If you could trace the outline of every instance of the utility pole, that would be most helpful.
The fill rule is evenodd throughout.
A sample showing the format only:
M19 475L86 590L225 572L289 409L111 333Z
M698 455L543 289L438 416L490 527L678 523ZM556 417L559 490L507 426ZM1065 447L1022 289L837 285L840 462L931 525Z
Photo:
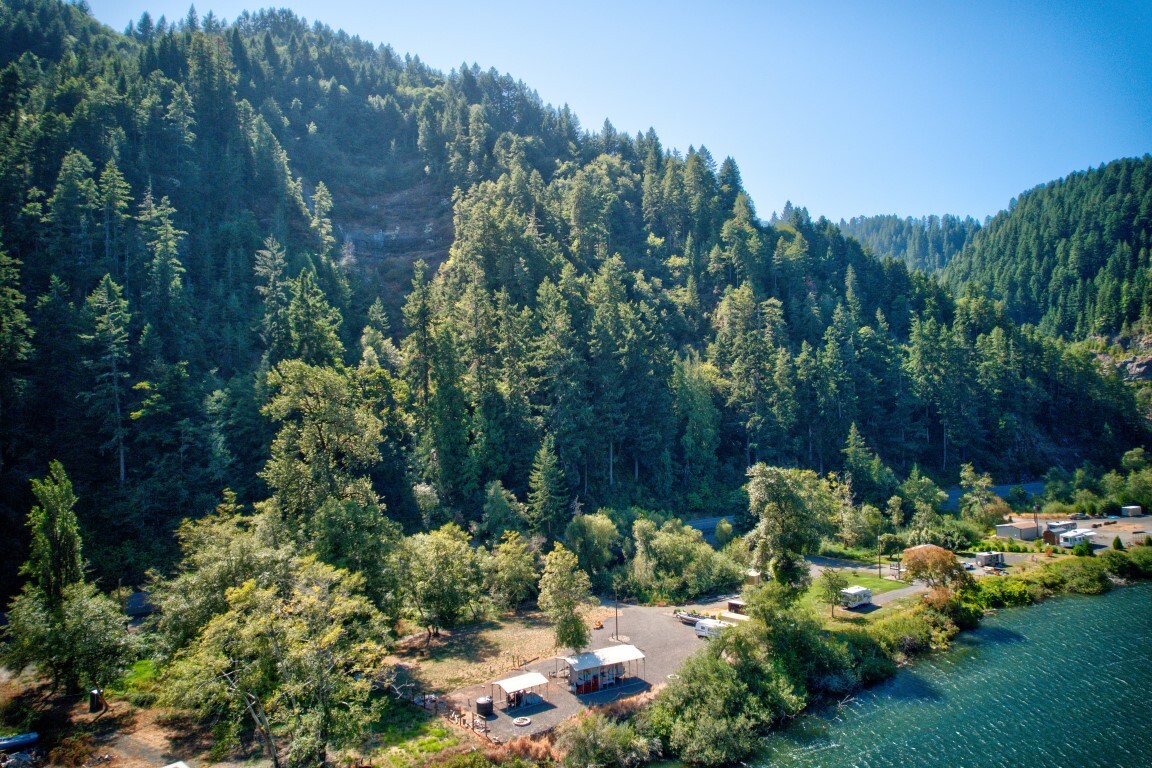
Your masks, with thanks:
M882 557L880 540L881 536L881 529L878 525L877 540L877 565L878 573L877 571L878 578L883 579L881 555Z
M614 592L615 627L615 634L614 638L618 643L620 638L619 629L619 607L618 592L619 582L615 578L613 582Z

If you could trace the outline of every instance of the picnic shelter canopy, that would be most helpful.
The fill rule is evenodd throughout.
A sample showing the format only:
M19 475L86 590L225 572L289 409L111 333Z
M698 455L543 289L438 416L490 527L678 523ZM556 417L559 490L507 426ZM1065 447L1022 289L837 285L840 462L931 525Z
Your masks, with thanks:
M543 686L547 686L549 682L547 678L542 674L538 672L529 672L498 681L493 684L504 690L506 694L512 695L519 692L528 691Z

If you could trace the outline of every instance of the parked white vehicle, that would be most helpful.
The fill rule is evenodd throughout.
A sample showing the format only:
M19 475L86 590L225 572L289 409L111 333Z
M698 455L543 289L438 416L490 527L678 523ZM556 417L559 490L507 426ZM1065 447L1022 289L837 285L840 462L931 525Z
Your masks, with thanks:
M733 625L716 619L702 619L695 624L695 633L697 637L709 638L718 637L722 630Z

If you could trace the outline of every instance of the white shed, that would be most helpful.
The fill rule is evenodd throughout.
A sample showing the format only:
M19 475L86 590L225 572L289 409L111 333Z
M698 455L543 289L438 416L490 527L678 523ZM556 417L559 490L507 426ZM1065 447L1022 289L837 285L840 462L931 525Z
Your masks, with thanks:
M1126 505L1121 508L1121 515L1127 517L1137 517L1142 515L1142 509L1140 505Z
M491 685L499 688L503 692L505 705L510 708L534 704L543 699L549 685L548 679L542 674L538 672L527 672L492 683Z

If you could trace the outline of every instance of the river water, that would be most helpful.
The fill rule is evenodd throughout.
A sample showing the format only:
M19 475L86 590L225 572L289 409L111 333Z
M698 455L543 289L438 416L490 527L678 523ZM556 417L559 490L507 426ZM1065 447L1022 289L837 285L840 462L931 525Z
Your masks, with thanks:
M1004 765L1019 768L1063 767L1146 768L1152 765L1152 583L1118 589L1103 596L1056 598L1037 606L1007 610L987 618L980 629L959 636L949 652L921 660L837 710L804 717L767 740L764 751L747 763L757 768L798 767L915 767L970 768Z

